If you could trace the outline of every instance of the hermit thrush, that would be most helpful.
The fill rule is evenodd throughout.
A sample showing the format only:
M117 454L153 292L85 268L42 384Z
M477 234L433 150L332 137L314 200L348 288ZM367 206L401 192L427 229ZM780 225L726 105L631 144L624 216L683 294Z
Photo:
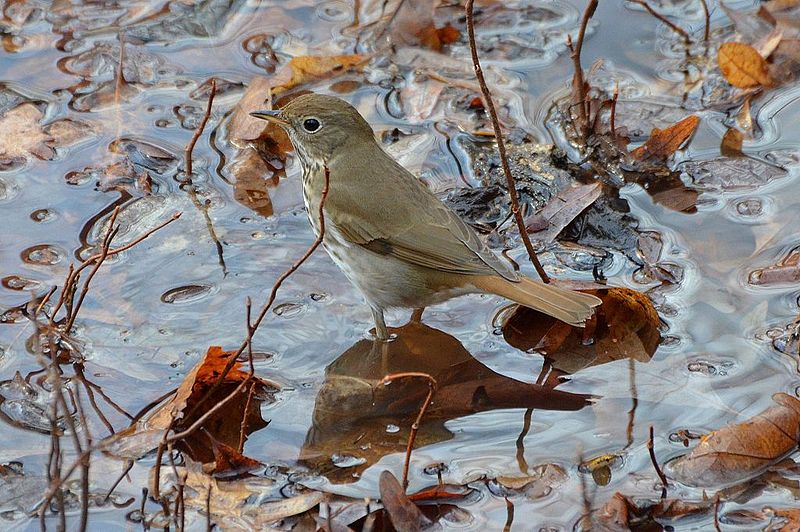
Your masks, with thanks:
M311 225L318 237L320 232L319 207L325 180L325 167L329 172L329 191L324 204L325 233L323 243L329 254L348 278L361 292L371 308L378 339L388 338L383 311L388 308L422 308L467 293L493 293L545 313L573 325L581 326L601 301L593 296L541 283L519 275L488 248L475 232L437 198L427 187L383 150L375 140L374 133L367 121L347 102L331 96L308 94L296 98L279 111L253 111L252 116L276 123L288 133L302 166L304 201Z

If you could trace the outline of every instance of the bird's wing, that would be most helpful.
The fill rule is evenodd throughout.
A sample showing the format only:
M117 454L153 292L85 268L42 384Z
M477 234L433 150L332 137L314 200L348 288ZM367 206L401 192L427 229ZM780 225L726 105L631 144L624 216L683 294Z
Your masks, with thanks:
M447 207L416 178L387 155L370 162L370 172L374 178L370 182L349 184L345 175L358 169L340 166L343 179L339 180L335 174L331 176L330 194L326 200L326 212L341 235L349 241L381 254L390 255L406 262L447 272L471 275L498 274L511 281L517 281L518 277L511 267L496 256L479 237L476 232Z

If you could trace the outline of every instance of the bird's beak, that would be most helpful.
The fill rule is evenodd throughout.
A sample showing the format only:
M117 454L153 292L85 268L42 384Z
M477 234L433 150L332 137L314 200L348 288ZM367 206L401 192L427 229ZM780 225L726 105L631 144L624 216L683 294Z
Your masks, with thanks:
M251 116L268 121L274 123L279 126L284 127L288 126L289 124L287 121L281 118L282 115L280 110L262 110L256 111L250 113Z

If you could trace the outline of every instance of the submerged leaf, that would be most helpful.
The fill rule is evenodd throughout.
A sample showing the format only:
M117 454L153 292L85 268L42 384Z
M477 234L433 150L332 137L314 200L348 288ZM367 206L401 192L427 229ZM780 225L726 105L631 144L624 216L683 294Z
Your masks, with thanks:
M607 289L586 291L601 298L603 302L584 329L573 327L529 308L519 307L505 319L502 327L504 337L508 343L517 348L526 351L533 349L540 352L550 360L554 368L567 373L573 373L583 368L625 358L631 358L643 362L648 362L660 342L659 317L650 300L644 295L631 289L615 287Z
M764 268L755 270L749 274L749 283L755 285L767 285L781 283L794 283L800 281L800 247L794 249L782 260L778 264Z
M721 154L728 157L740 157L744 156L742 151L743 139L743 133L737 129L733 128L729 128L723 136L720 148Z
M544 208L525 222L528 233L534 234L536 238L548 242L554 240L562 230L602 194L602 187L600 182L583 185L573 185L559 192L558 196L552 198Z
M395 529L401 531L419 531L431 526L433 524L406 495L404 490L396 478L388 471L383 471L380 476L379 485L381 500L386 510Z
M734 42L722 43L718 51L718 62L721 71L730 84L739 88L769 87L774 83L769 74L767 62L754 48L746 44Z
M776 393L772 398L776 404L744 422L726 426L703 437L700 442L691 452L668 465L669 472L679 481L687 485L697 487L723 487L748 480L764 472L768 468L796 450L800 433L800 400L784 393Z
M694 115L690 115L679 122L663 130L656 128L652 130L651 135L645 143L631 152L631 156L638 161L647 161L651 162L664 161L682 146L695 132L699 124L700 120L698 116Z
M350 70L362 68L368 59L367 56L355 54L349 55L319 56L301 56L292 58L289 63L276 77L279 82L273 85L273 93L278 94L298 86L312 82L340 75Z
M152 412L127 429L107 439L104 447L108 452L129 458L140 456L152 450L159 440L157 436L172 426L176 432L187 428L237 389L240 384L248 378L248 374L240 369L240 362L236 361L221 383L217 384L225 367L235 353L223 351L220 346L211 346L204 358L191 370L173 396ZM217 411L203 423L202 429L175 444L196 461L204 463L216 461L212 443L218 441L230 447L239 447L242 424L245 428L245 436L266 426L266 422L261 418L260 405L265 399L264 395L278 392L278 386L253 376L250 385L246 386L221 409ZM253 391L257 396L247 400Z

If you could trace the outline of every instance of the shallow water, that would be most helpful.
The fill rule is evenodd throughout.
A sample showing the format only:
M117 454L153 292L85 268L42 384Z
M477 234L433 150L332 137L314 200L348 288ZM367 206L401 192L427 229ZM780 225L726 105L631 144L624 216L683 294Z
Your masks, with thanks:
M616 491L656 499L661 491L646 449L648 426L654 426L656 454L661 462L686 451L668 437L682 428L701 433L747 418L769 406L772 393L800 388L796 357L775 351L771 339L798 315L797 285L755 286L747 282L751 271L777 263L797 246L800 92L792 83L762 95L753 111L762 133L744 149L749 156L777 163L785 170L768 182L725 188L712 177L696 185L702 192L695 214L685 214L662 206L637 184L620 189L641 232L657 232L663 242L661 257L682 273L678 284L637 283L640 266L620 251L609 251L602 268L612 284L649 292L659 310L665 338L649 363L619 361L580 370L557 390L599 397L589 407L532 387L543 368L543 358L508 346L493 321L506 302L490 296L467 296L425 311L424 326L408 325L388 353L376 353L367 340L372 315L324 252L315 253L284 285L255 341L257 373L282 385L276 401L261 408L267 427L249 435L244 453L267 464L269 476L356 497L376 497L379 472L402 470L404 443L418 402L387 415L338 375L377 380L388 372L424 368L450 385L455 397L489 384L516 391L503 400L440 407L424 423L411 465L411 492L437 482L424 468L443 462L445 482L472 484L480 493L442 523L449 527L476 530L499 528L506 520L506 501L480 479L529 474L540 464L556 464L564 473L542 495L513 495L515 529L571 530L583 509L582 474L599 506ZM297 2L139 2L38 6L20 21L6 12L8 38L20 49L0 54L4 95L36 102L47 123L66 118L86 123L93 132L72 147L57 147L54 161L31 158L17 168L0 173L0 274L0 310L6 311L63 282L69 264L97 242L112 207L122 204L120 244L181 210L181 219L101 268L77 322L87 376L123 410L134 414L173 388L213 344L235 349L245 336L245 296L260 305L277 277L314 241L302 207L296 162L267 185L236 185L226 165L234 154L221 125L253 75L269 75L270 54L250 54L259 36L270 36L281 64L292 55L353 53L352 7L346 2ZM472 119L446 100L428 113L398 101L398 90L427 90L391 77L389 65L368 67L368 83L342 95L363 111L379 134L397 128L409 136L389 149L440 193L477 182L461 144ZM565 145L551 117L552 102L566 94L572 70L563 36L576 32L582 4L546 3L553 13L531 25L542 39L515 55L499 44L485 58L502 99L512 94L504 121L544 142ZM622 118L626 100L681 105L673 68L679 57L672 34L652 17L614 2L601 2L584 46L584 67L603 57L599 80L620 80ZM27 475L43 477L51 439L37 430L34 409L3 391L1 462L21 462ZM23 317L0 325L0 378L6 391L17 372L34 382L41 367L26 345L33 328ZM217 97L207 133L195 147L197 203L176 177L184 148L203 113L207 92L194 92L211 76L230 82ZM728 109L722 106L702 111L702 126L678 163L716 159ZM123 468L120 462L98 455L92 462L92 493L104 493ZM608 485L598 487L575 463L609 453L617 454ZM154 460L140 460L117 490L118 499L139 498ZM134 505L93 508L92 529L123 528ZM463 38L440 61L428 51L412 64L469 69ZM119 176L103 169L123 155L152 179L153 195L140 190L129 172ZM662 2L684 27L702 33L702 18L694 2ZM553 275L591 280L591 267L576 271L550 251L541 256ZM125 79L137 89L113 95L121 25L125 35ZM774 489L747 503L747 508L794 505L790 493ZM7 530L38 527L12 504L0 508ZM122 413L103 402L102 410L116 431L130 423ZM520 243L514 237L508 254L534 276ZM458 9L440 8L436 21L457 20ZM396 59L405 75L413 53L400 51ZM699 499L700 491L680 487L670 495ZM708 518L676 526L686 530L712 526ZM93 435L109 434L96 415L90 418ZM406 324L408 313L390 312L390 326ZM197 204L206 204L218 247ZM334 79L304 87L329 93ZM258 209L252 198L269 195L272 207ZM724 27L728 19L716 8L712 24ZM362 1L362 23L375 13ZM752 9L754 2L734 2L731 8ZM359 443L362 432L370 433L370 446ZM491 20L482 37L491 43Z

